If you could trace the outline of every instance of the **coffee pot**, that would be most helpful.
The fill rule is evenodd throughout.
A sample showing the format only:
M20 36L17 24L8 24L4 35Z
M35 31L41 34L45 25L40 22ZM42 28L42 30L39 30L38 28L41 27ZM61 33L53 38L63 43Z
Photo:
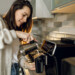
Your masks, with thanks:
M26 57L27 61L28 59L30 63L33 62L35 62L36 72L38 73L42 73L44 68L44 65L48 65L48 55L53 56L55 52L56 48L56 44L53 42L47 41L49 40L44 40L42 44L40 44L36 42L30 41L32 42L26 45L21 45L20 48L20 54Z

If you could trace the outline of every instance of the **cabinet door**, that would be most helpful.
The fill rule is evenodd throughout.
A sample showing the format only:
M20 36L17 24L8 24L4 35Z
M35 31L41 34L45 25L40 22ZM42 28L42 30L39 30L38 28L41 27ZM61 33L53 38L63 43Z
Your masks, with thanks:
M52 10L52 0L43 0L47 7L47 8L49 11Z
M35 15L36 9L36 0L31 0L31 2L33 9L33 17L35 17L36 13Z
M52 12L51 14L52 8L52 0L43 0L46 6L50 13L50 16L53 17Z
M75 0L52 0L52 9L54 9L58 7L62 6L73 1L75 1Z

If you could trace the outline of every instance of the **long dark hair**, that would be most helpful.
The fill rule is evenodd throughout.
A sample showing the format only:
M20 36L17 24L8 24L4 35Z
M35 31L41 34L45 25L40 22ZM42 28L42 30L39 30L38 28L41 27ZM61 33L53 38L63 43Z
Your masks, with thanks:
M21 30L28 32L30 32L30 31L32 27L32 14L33 10L32 6L28 0L16 0L12 5L10 9L6 15L5 18L4 18L7 23L9 29L13 29L18 30L16 29ZM30 9L30 16L27 20L27 22L22 25L20 25L22 26L18 28L15 22L15 14L16 10L21 9L25 6L28 6Z

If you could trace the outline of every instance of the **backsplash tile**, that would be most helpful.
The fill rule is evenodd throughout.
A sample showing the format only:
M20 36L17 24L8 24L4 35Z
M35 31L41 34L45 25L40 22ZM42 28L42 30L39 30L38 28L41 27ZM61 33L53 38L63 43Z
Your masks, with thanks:
M33 34L36 33L37 35L39 35L39 38L37 37L36 38L41 41L43 41L44 39L49 39L49 40L53 38L54 39L60 40L60 38L59 37L71 37L70 35L64 36L61 33L65 33L65 34L71 34L73 35L72 38L75 38L75 14L56 14L54 19L49 19L49 18L48 19L43 19L41 18L41 19L34 20L34 25L32 31ZM56 34L56 32L59 34L60 32L61 36ZM55 35L53 36L53 35ZM55 37L54 37L55 36ZM56 38L57 37L57 38Z

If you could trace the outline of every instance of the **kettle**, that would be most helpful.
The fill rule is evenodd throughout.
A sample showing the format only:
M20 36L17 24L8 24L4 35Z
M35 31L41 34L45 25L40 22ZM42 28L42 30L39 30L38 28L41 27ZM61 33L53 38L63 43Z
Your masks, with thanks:
M38 45L38 43L34 42L36 43L31 43L32 41L28 44L26 45L21 45L20 48L20 54L26 57L28 61L29 59L30 62L34 62L35 58L36 58L41 55L43 54L42 51Z

